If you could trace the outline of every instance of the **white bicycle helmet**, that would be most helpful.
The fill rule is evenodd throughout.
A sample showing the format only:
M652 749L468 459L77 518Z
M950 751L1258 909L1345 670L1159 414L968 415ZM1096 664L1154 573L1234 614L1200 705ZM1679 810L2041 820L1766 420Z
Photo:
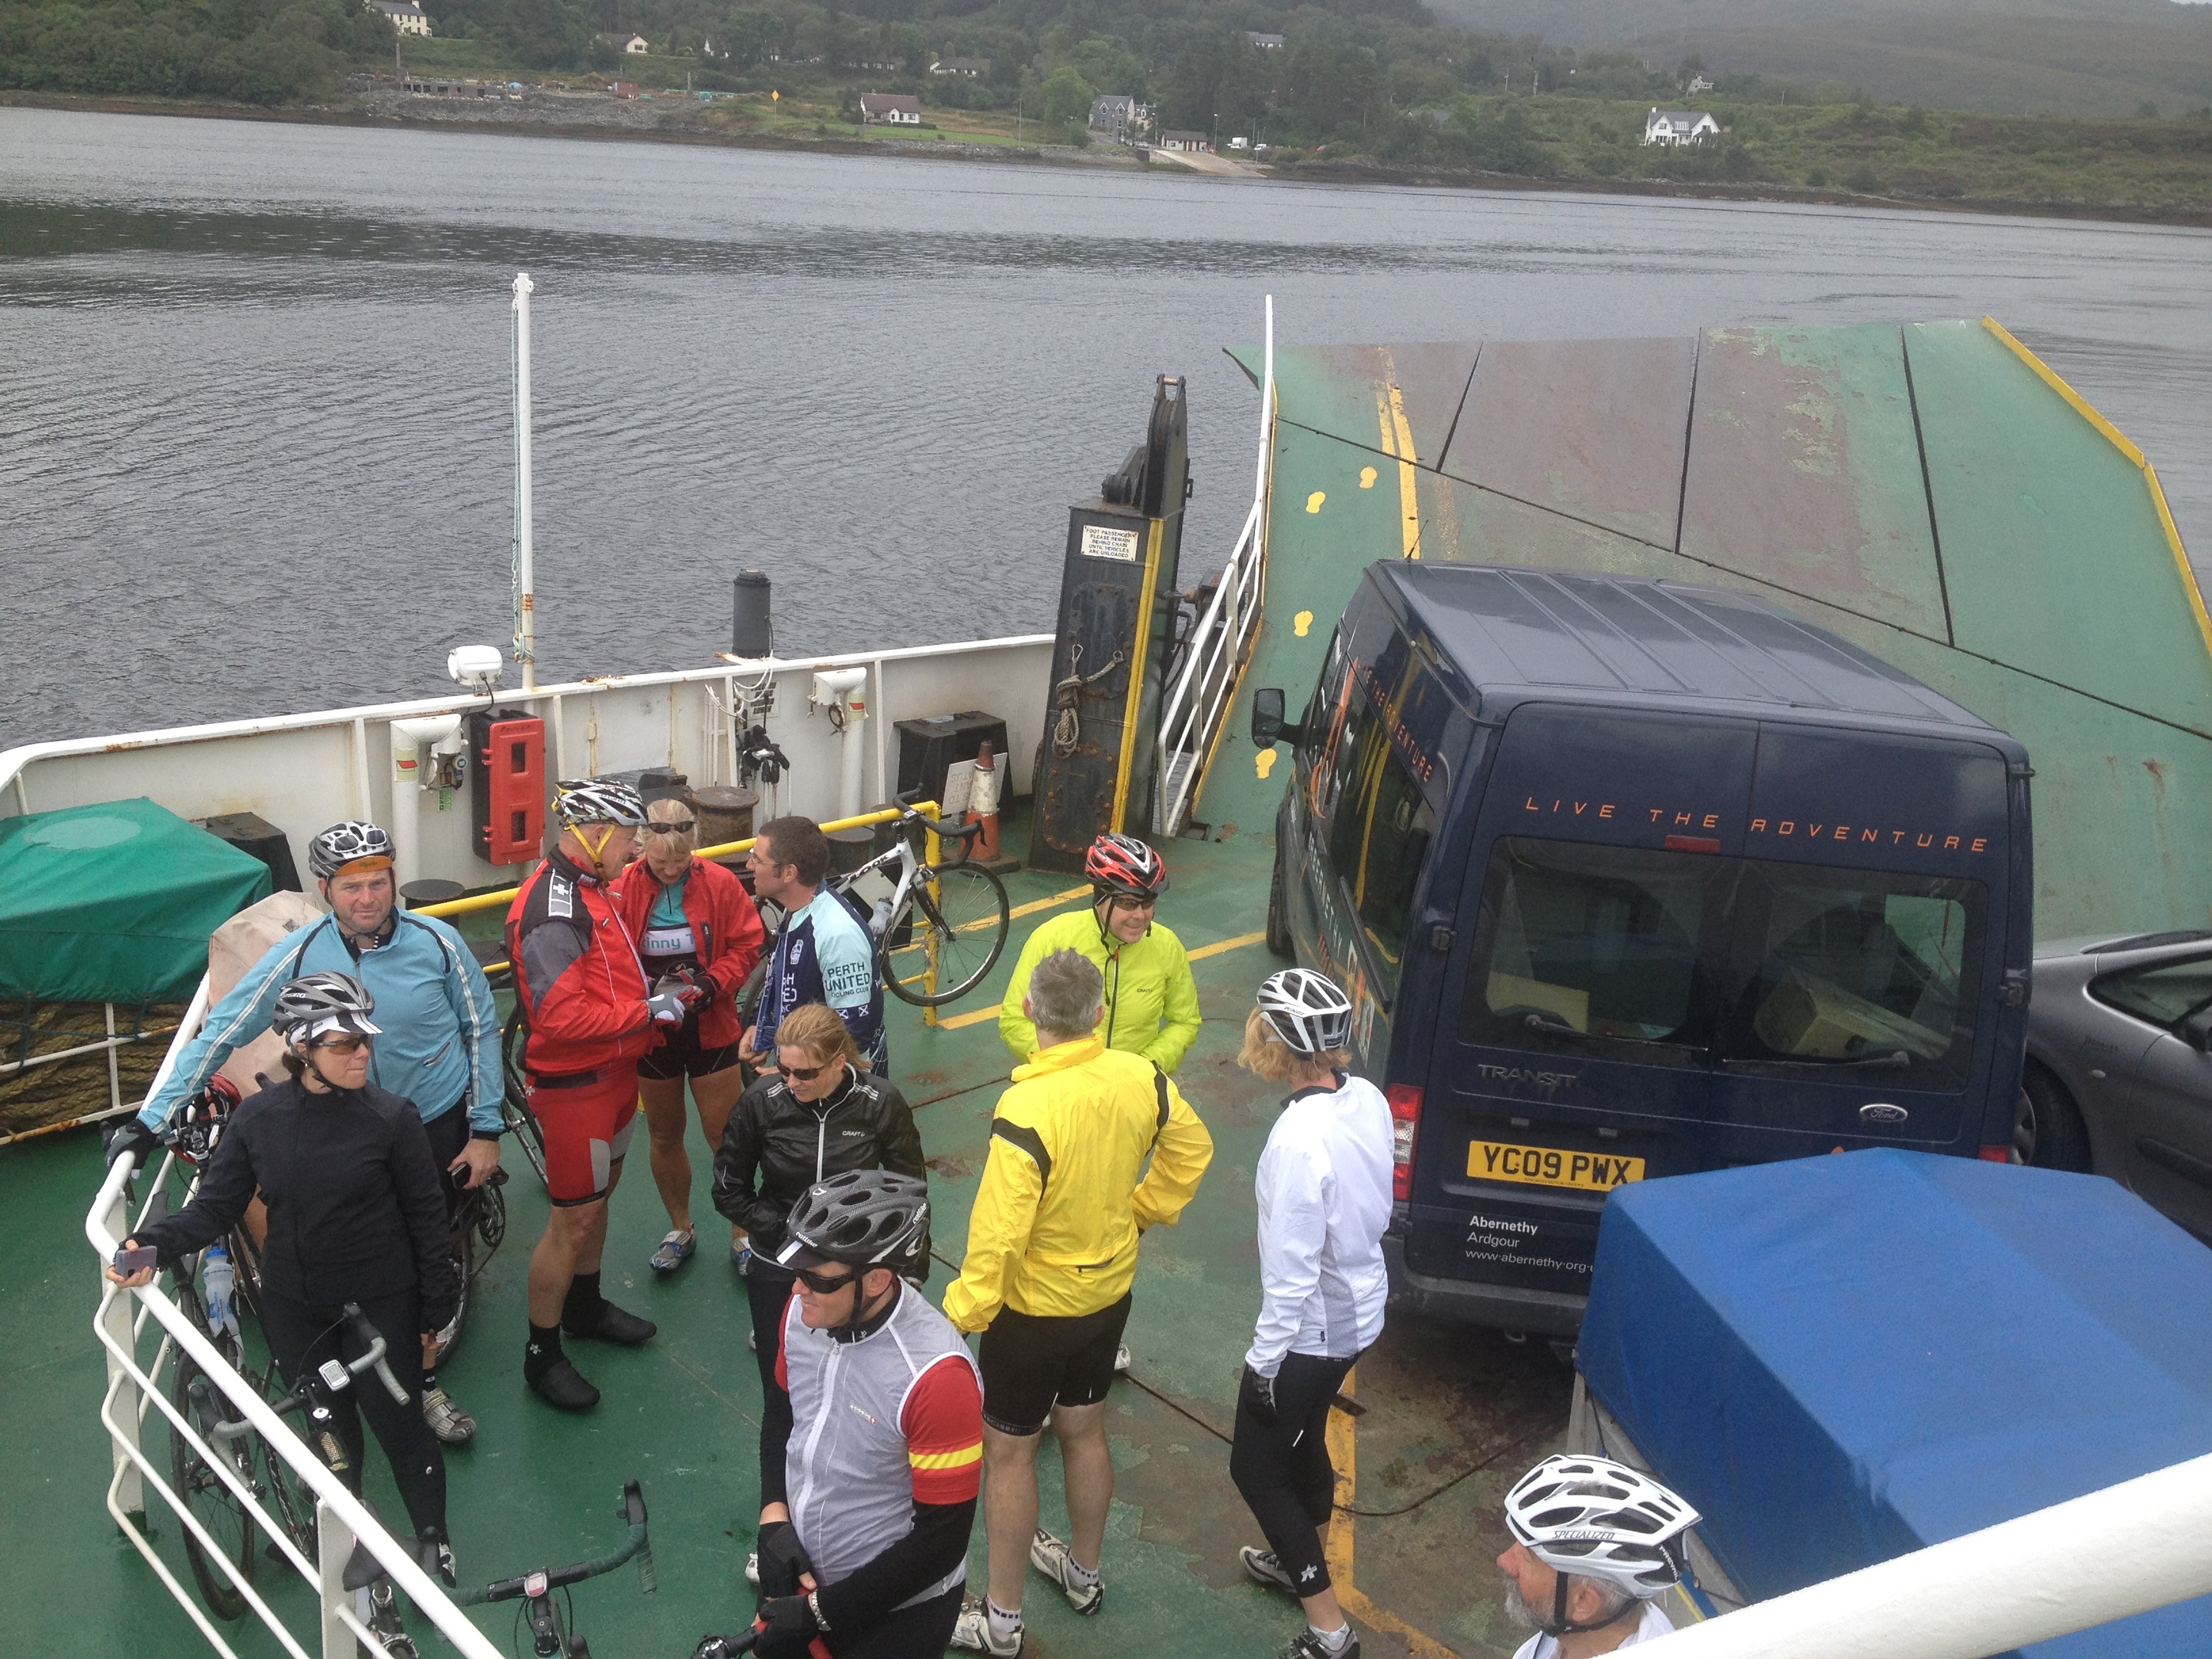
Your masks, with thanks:
M1686 1501L1648 1476L1605 1457L1554 1455L1537 1465L1514 1486L1504 1501L1504 1516L1510 1534L1540 1559L1562 1574L1549 1634L1578 1627L1565 1623L1566 1574L1605 1581L1641 1601L1657 1595L1681 1580L1688 1571L1686 1533L1702 1518Z
M594 780L556 782L553 812L562 823L572 827L586 823L605 823L638 828L647 822L644 803L635 788L627 783Z
M362 1036L379 1036L381 1030L370 1020L375 999L358 980L331 969L310 974L289 981L279 991L272 1012L270 1029L289 1046L342 1031Z
M331 879L349 866L366 860L375 860L368 866L373 869L391 868L395 853L390 836L380 826L366 821L342 821L318 834L310 843L307 857L312 875L319 880Z
M1281 1041L1300 1054L1310 1055L1346 1047L1351 1035L1353 1006L1345 993L1327 976L1308 969L1294 968L1279 971L1265 980L1257 993L1257 1006L1269 1028Z

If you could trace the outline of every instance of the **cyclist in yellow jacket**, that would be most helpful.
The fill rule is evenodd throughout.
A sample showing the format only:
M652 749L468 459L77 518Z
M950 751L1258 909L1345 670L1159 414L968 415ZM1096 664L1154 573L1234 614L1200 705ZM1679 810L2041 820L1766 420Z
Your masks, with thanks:
M1097 1035L1104 988L1097 965L1078 951L1063 949L1036 963L1024 1005L1039 1046L997 1103L988 1157L971 1212L967 1254L944 1310L962 1332L983 1332L978 1358L983 1382L985 1514L990 1561L988 1598L963 1607L953 1644L998 1656L1019 1654L1025 1560L1054 1581L1079 1613L1096 1613L1103 1596L1099 1565L1114 1479L1103 1416L1118 1344L1130 1310L1139 1231L1153 1224L1174 1224L1195 1192L1213 1152L1211 1136L1162 1069L1139 1056L1109 1049ZM1039 1527L1035 1455L1048 1422L1060 1442L1072 1535L1066 1543Z
M1075 949L1098 967L1104 982L1103 1012L1097 1034L1108 1048L1141 1054L1172 1075L1199 1033L1200 1017L1196 986L1184 948L1176 933L1155 920L1157 901L1170 882L1158 853L1134 837L1109 833L1097 837L1085 855L1085 869L1094 887L1091 909L1054 917L1033 932L1018 957L999 1017L1002 1038L1018 1060L1027 1060L1039 1047L1036 1030L1023 1007L1036 964L1055 950Z

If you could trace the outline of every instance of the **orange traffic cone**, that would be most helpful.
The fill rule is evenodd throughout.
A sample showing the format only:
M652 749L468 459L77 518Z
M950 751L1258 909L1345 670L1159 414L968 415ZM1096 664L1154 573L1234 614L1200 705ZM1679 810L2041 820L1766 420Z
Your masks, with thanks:
M988 739L982 742L975 762L969 805L963 819L965 823L981 823L981 832L971 843L970 857L987 863L1000 860L999 819L1000 775L994 765L992 746Z

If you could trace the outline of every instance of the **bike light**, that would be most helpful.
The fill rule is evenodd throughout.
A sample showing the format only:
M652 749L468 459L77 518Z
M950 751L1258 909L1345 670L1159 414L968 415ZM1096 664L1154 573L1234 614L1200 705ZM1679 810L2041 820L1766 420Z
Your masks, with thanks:
M1393 1121L1393 1199L1402 1202L1410 1200L1414 1150L1424 1094L1421 1087L1401 1084L1389 1086L1384 1092Z

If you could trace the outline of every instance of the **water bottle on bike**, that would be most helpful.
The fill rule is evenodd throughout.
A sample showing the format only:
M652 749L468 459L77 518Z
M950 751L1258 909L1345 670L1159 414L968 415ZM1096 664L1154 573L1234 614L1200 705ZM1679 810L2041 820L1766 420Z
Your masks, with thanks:
M209 1244L203 1253L201 1270L203 1293L208 1324L211 1334L240 1336L234 1304L236 1284L235 1267L227 1246L219 1242Z

